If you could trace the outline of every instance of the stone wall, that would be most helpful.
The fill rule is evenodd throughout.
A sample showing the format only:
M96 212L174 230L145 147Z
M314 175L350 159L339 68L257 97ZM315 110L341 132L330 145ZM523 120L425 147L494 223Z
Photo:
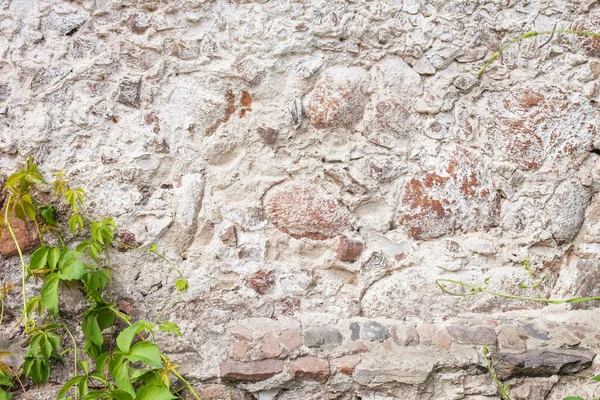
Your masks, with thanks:
M488 296L454 297L442 293L434 281L439 277L487 284L494 290L535 296L535 292L517 288L528 279L522 263L528 256L535 274L548 276L540 290L553 297L600 296L600 177L598 119L600 38L542 35L511 46L479 80L476 74L486 57L526 30L575 29L600 31L600 3L590 0L5 0L0 2L0 169L5 175L21 165L24 156L34 155L46 175L63 168L70 182L87 190L90 215L115 217L130 242L155 244L183 270L192 287L167 317L182 326L183 338L160 337L160 342L205 399L252 399L479 400L500 398L481 355L481 345L488 345L501 377L512 386L513 399L554 400L570 395L600 397L600 386L590 379L599 372L600 316L597 303L552 306ZM153 318L172 297L175 275L160 259L132 251L115 253L113 291L123 310L137 317ZM7 321L1 329L5 341L17 341L21 332L9 322L18 316L20 300L16 294L8 298ZM75 320L86 302L76 290L63 292L65 315ZM20 282L20 267L15 257L1 258L0 281ZM31 398L52 398L69 371L57 370L48 387L31 393Z

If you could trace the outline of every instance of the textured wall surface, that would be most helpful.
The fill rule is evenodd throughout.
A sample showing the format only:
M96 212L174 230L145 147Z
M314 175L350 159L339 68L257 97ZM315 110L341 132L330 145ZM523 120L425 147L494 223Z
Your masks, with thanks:
M567 395L600 396L600 386L590 380L600 367L592 358L600 352L600 304L553 306L487 296L453 297L441 293L435 282L438 277L488 283L492 289L533 296L536 292L517 289L528 278L522 264L527 255L536 274L548 276L541 289L552 297L600 296L600 173L598 125L600 38L541 36L511 46L480 80L475 77L485 58L523 31L573 28L600 31L600 3L587 0L1 0L0 9L0 169L5 175L22 165L23 156L34 155L46 175L63 168L70 182L88 190L88 213L98 217L111 216L141 244L156 243L183 271L192 287L167 316L182 327L183 338L160 337L163 346L206 399L314 400L325 399L405 400L498 399L496 386L485 370L480 346L485 344L507 368L504 377L511 386L514 399L557 400ZM175 275L164 262L138 252L115 253L113 291L121 306L139 317L152 318L172 299ZM19 283L20 267L16 258L1 258L0 280ZM86 303L77 291L64 292L64 308L74 321ZM51 398L68 373L58 371L47 388L32 392L32 398ZM8 318L17 318L20 301L16 294L8 302ZM0 334L15 341L20 331L7 322ZM515 359L533 365L528 371L512 371Z

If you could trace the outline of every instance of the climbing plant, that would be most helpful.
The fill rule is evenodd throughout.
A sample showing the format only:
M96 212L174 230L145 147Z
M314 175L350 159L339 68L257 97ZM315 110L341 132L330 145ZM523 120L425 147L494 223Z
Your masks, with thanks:
M0 348L0 400L9 400L16 381L27 399L28 397L22 378L29 378L36 385L43 385L48 382L53 367L69 352L74 360L73 375L59 391L58 398L62 400L72 399L165 400L180 398L183 390L187 388L196 399L201 400L189 383L178 371L179 366L171 362L155 341L155 334L160 331L179 336L183 335L176 323L161 318L166 311L176 303L188 288L188 282L180 271L159 253L156 244L140 249L117 240L118 227L112 218L95 219L86 213L84 189L69 186L62 171L55 173L53 182L49 183L43 178L33 158L29 158L22 169L7 177L4 189L6 196L0 221L14 242L20 259L22 308L18 324L22 324L28 343L23 365L17 370L12 369L1 359L11 354ZM175 299L152 320L133 321L131 317L118 309L113 300L111 288L111 253L116 246L144 251L160 258L178 273L179 277L174 283ZM86 341L79 343L62 316L60 296L62 290L77 290L85 295L87 307L80 321L80 329ZM27 260L23 252L13 225L16 218L34 227L40 244ZM4 314L5 297L15 286L4 283L0 290L0 325ZM27 287L32 279L43 281L39 295L29 297ZM41 190L51 188L55 202L45 203L39 201ZM58 200L65 202L69 210L64 219L55 211ZM81 240L65 240L65 232L70 232L72 238L84 238Z

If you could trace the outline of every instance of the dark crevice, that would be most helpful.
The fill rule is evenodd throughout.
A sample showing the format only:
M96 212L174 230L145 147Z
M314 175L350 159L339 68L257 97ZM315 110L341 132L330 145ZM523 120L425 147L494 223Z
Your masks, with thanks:
M600 149L593 149L589 152L596 154L596 155L600 155Z

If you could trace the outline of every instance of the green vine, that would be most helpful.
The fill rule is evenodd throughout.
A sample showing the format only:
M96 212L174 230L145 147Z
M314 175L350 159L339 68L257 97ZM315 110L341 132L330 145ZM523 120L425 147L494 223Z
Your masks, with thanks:
M533 31L527 32L510 41L506 44L502 46L499 50L493 53L483 65L476 76L481 77L489 66L491 64L503 53L505 49L514 44L522 40L534 37L541 35L564 34L572 34L584 36L589 36L600 37L600 33L588 31L570 30L551 30L547 31Z
M160 331L179 336L183 335L176 323L161 319L180 299L189 286L181 271L160 254L155 244L145 248L131 246L116 240L117 226L112 218L96 220L85 214L85 191L80 188L70 188L62 172L56 173L51 183L55 197L69 205L70 215L66 223L61 224L57 216L54 204L41 204L35 198L38 188L49 185L42 176L33 158L29 158L23 168L7 178L4 189L7 193L3 217L0 221L10 234L20 258L23 309L18 323L22 323L29 341L21 371L13 371L0 360L0 400L12 400L11 389L16 379L27 398L27 393L20 377L29 378L36 385L44 385L48 382L53 365L68 353L73 353L74 367L73 376L63 385L58 394L58 400L166 400L180 398L182 389L187 389L196 400L201 400L190 384L177 370L180 366L172 363L156 344L155 334ZM179 275L174 284L177 295L152 321L142 320L132 322L131 317L119 311L112 299L110 254L115 245L149 253L167 262ZM88 302L88 308L83 314L80 328L86 341L79 343L61 316L59 287L82 291ZM31 255L27 264L11 221L13 217L35 226L40 245ZM43 280L43 285L39 295L27 297L27 284L32 278ZM3 318L5 297L14 286L4 283L0 290L0 326ZM62 235L64 224L74 237L86 238L76 243L67 243ZM119 322L127 326L117 334ZM10 355L7 351L0 351L0 358ZM70 345L63 344L63 337L69 337Z

